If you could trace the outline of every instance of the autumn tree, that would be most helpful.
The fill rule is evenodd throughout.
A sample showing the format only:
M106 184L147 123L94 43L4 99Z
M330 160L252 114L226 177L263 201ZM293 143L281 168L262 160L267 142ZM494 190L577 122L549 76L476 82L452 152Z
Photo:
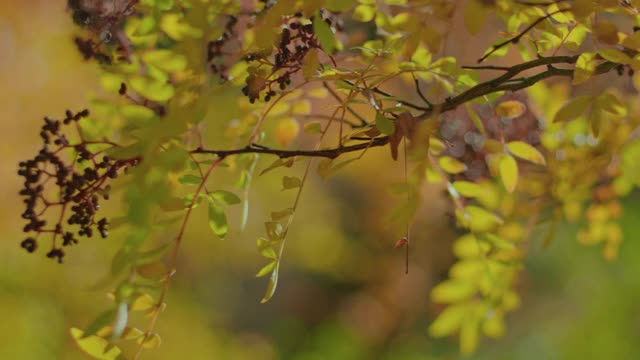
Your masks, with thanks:
M86 353L98 359L125 359L118 343L137 341L137 351L125 357L138 359L145 349L161 344L155 327L162 314L183 241L195 241L184 236L192 212L206 211L212 233L223 239L228 232L227 207L241 205L240 228L246 224L249 213L249 188L261 175L279 167L292 168L282 179L282 189L297 193L292 204L275 207L264 222L264 236L257 239L257 249L265 261L257 276L266 278L265 303L275 294L290 226L300 220L295 217L306 182L311 176L326 178L364 157L372 147L388 147L389 159L403 162L406 181L393 189L401 195L392 218L406 229L388 243L409 253L412 246L410 230L425 185L443 187L451 205L451 219L462 232L452 247L457 259L446 280L432 290L431 301L447 305L428 329L434 338L458 334L462 353L474 352L481 336L498 337L504 333L504 317L520 305L516 284L522 270L532 229L540 222L550 223L546 241L553 239L556 223L587 220L576 239L582 244L600 246L605 259L614 260L623 237L616 221L621 213L620 199L640 184L640 146L637 90L640 84L640 34L635 0L516 1L512 0L293 0L239 1L217 0L68 0L68 10L78 29L74 41L83 59L99 64L105 95L92 99L89 109L62 112L61 117L46 117L40 130L43 146L36 156L19 164L19 175L24 178L24 249L62 262L84 238L105 237L117 227L126 227L120 250L113 259L112 276L119 281L110 294L114 304L84 329L71 328L72 336ZM478 40L487 20L502 21L486 52L477 54L477 64L461 63L446 50L455 15L462 14L470 43ZM99 206L116 192L122 200L122 214L102 214ZM151 241L155 232L178 222L173 241L159 245ZM214 188L216 176L236 176L236 190ZM607 77L609 87L602 91L588 91L594 77ZM203 136L203 129L213 125L226 129L214 139ZM142 311L147 314L148 324L131 322L129 314ZM493 65L508 53L520 59L507 65ZM291 166L298 162L304 164L301 174ZM292 141L304 134L305 142Z

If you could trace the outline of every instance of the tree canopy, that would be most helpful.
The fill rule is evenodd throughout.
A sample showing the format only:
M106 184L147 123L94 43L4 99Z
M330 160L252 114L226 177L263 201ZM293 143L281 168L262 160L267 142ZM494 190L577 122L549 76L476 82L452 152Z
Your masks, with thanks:
M412 244L411 230L426 186L443 188L450 206L450 220L460 231L452 249L457 259L448 272L448 278L431 290L431 302L444 305L438 317L427 327L431 337L458 335L461 353L474 353L481 337L501 337L505 332L504 317L521 305L517 282L523 271L533 229L548 223L544 244L552 242L558 223L584 221L576 241L600 247L604 259L615 260L622 241L620 200L640 185L640 101L640 24L635 0L514 1L510 0L292 0L240 1L216 0L68 0L68 10L78 29L73 40L83 59L98 64L103 93L89 99L90 107L47 117L39 130L43 145L37 155L20 163L18 174L24 178L24 233L22 248L61 262L88 238L109 236L116 231L122 244L112 261L112 305L87 326L71 328L71 335L86 353L97 359L138 359L146 349L160 346L156 325L161 318L184 241L202 241L184 236L193 212L207 212L211 235L224 239L230 231L242 231L251 217L265 217L264 234L255 241L265 264L256 275L265 278L266 291L260 302L268 302L277 291L279 270L286 260L288 233L293 223L306 221L295 213L307 204L300 197L311 178L326 179L367 157L370 148L388 148L388 162L401 161L404 181L387 185L397 200L389 212L390 223L399 231L388 245L405 251L407 272ZM283 194L294 193L291 204L275 204L266 214L250 213L251 187L265 174L279 168L286 169L280 181ZM462 26L470 48L477 48L490 33L492 43L469 64L447 51L452 28ZM99 207L114 195L121 204L120 214L105 214ZM156 233L175 231L168 243L157 243ZM120 343L137 343L131 355L123 352ZM233 187L218 187L217 178L232 179ZM230 228L230 217L237 216L237 229ZM145 321L134 318L136 312L145 313Z

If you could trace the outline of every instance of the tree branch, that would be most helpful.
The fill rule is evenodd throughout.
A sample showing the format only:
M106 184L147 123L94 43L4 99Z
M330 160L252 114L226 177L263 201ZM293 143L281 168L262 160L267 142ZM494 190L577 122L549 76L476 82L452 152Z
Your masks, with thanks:
M342 154L365 149L371 147L376 147L386 145L389 141L389 137L372 138L369 142L335 148L315 150L294 150L274 149L255 144L250 145L240 149L222 150L204 149L200 148L191 151L192 154L213 154L219 157L224 158L228 156L249 153L268 154L275 155L281 158L288 158L297 156L314 157L322 157L332 159L336 158Z
M463 104L480 97L499 91L516 91L529 87L542 80L555 76L572 77L574 70L557 68L552 65L564 64L569 65L575 64L579 56L562 56L544 57L502 69L505 73L493 79L479 84L453 97L449 97L441 103L434 105L415 117L418 120L425 120L435 113L439 114L453 110ZM366 148L383 146L389 143L389 136L372 138L365 142L353 145L327 149L313 150L297 150L275 149L256 144L252 144L243 148L226 150L219 150L199 148L191 151L192 154L212 154L222 158L229 156L247 153L256 153L276 155L281 158L288 158L297 156L314 157L321 157L334 159L343 154L368 149ZM594 75L606 74L620 64L604 61L595 68ZM513 79L514 77L525 71L534 69L541 66L546 66L546 70L532 76ZM364 137L351 140L366 140Z

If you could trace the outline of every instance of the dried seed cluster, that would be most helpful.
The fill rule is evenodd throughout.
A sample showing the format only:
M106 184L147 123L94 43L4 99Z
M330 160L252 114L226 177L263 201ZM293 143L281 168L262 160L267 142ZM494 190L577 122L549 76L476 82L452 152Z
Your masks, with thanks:
M313 22L318 21L323 21L339 29L341 25L334 19L334 15L324 10L319 15L307 20L301 12L282 19L280 38L271 51L252 53L243 56L245 61L249 63L245 85L242 89L243 94L248 97L251 103L262 98L266 102L270 101L277 92L285 90L292 83L292 77L302 69L304 59L312 49L322 49L315 33ZM224 80L228 80L228 68L227 63L235 54L230 42L239 38L237 34L239 24L245 24L250 27L251 21L238 21L237 17L230 16L222 36L208 45L208 60L211 71L219 76ZM270 3L266 2L266 9Z
M38 247L41 235L47 233L51 234L51 248L47 256L61 262L65 254L62 248L77 243L79 237L91 238L96 231L104 238L108 233L108 222L105 218L97 219L97 212L100 207L100 199L108 200L110 189L109 180L118 177L120 171L138 163L138 158L121 160L113 159L103 153L107 150L118 145L108 141L85 141L78 122L90 115L88 109L74 114L69 110L62 121L46 117L40 133L44 146L34 158L19 163L18 175L24 178L24 186L20 193L24 198L25 209L22 216L27 222L22 231L31 235L21 242L21 246L29 252L34 252ZM76 129L80 141L73 144L63 132L70 125ZM47 226L47 215L53 207L60 209L54 225ZM63 241L56 241L59 235ZM51 187L58 188L53 192Z
M122 30L120 25L125 18L134 14L134 7L140 0L113 0L109 1L89 0L68 0L67 4L72 13L72 17L75 23L80 26L89 30L91 34L88 38L75 37L74 40L77 47L80 52L86 60L94 58L101 64L111 64L113 61L112 57L106 53L108 44L113 44L117 45L118 61L127 61L129 56L130 48L130 44L128 39Z

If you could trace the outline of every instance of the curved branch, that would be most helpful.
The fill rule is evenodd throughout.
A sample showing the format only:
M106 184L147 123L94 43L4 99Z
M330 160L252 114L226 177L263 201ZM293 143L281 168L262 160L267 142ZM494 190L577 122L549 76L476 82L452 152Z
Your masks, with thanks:
M552 66L560 64L570 65L575 64L579 56L575 56L558 56L541 58L502 69L505 73L493 79L479 84L453 97L447 98L444 102L436 104L415 117L418 120L425 120L435 113L441 113L453 110L463 104L480 97L499 91L516 91L529 87L542 80L556 76L573 77L573 69L562 69ZM297 156L314 157L321 157L334 159L343 154L366 149L370 147L377 147L387 145L391 139L387 136L371 138L371 140L353 145L327 149L311 150L296 150L274 149L255 144L251 144L243 148L224 150L219 150L199 148L191 151L192 154L212 154L222 158L229 156L247 153L256 153L276 155L281 158L288 158ZM620 64L604 61L595 68L594 75L606 74ZM513 79L522 72L534 69L541 66L546 66L546 70L532 76ZM351 140L366 140L364 137Z
M336 158L342 154L367 149L365 148L383 146L389 142L389 137L380 137L378 138L372 138L369 142L335 148L314 150L296 150L274 149L254 144L239 149L221 150L205 149L201 148L191 151L192 154L214 154L223 159L228 156L249 153L268 154L275 155L281 158L288 158L297 156L314 157L322 157L332 159Z

